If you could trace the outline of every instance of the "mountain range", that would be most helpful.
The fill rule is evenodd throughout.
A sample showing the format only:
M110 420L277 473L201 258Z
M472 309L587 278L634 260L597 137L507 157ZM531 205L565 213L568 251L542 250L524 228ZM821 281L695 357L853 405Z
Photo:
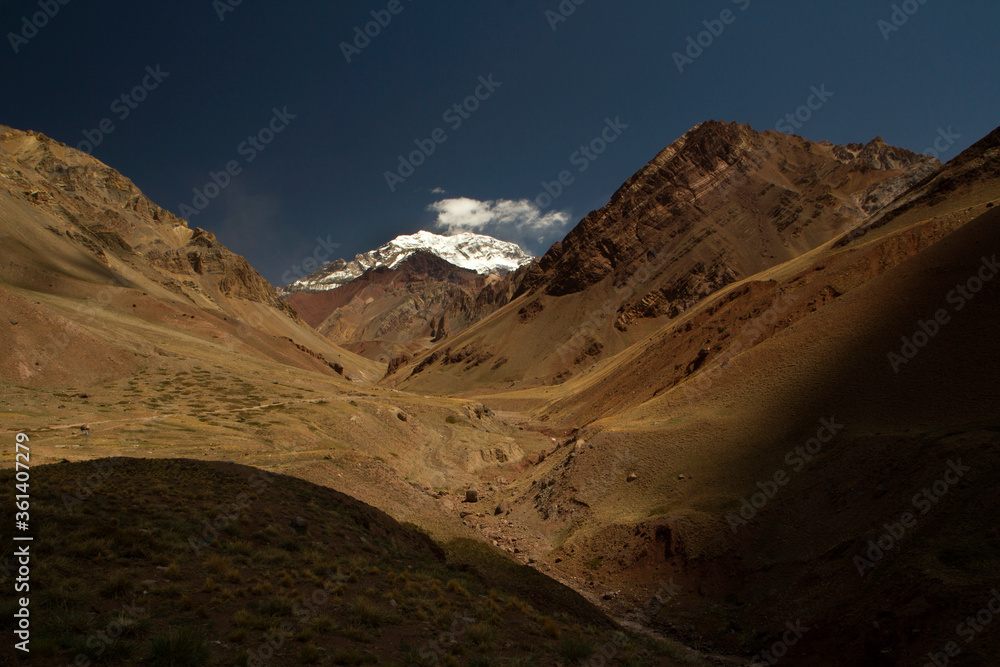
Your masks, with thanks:
M331 577L331 620L299 635L328 659L404 663L465 604L477 618L442 649L456 665L478 654L567 666L602 654L607 664L759 664L781 653L786 664L924 665L955 642L968 664L988 664L1000 650L1000 635L983 630L967 642L956 626L989 603L1000 547L993 482L999 463L996 377L1000 363L989 335L1000 323L994 250L1000 246L1000 128L945 164L882 141L840 145L713 120L697 125L661 151L538 260L511 244L475 234L405 236L277 290L209 231L194 228L146 198L128 179L95 159L37 133L0 128L0 385L0 427L30 434L50 540L72 532L74 545L37 570L40 628L52 639L41 664L65 664L92 630L80 613L104 623L121 607L110 566L133 572L155 591L153 626L205 619L224 659L239 660L293 604ZM184 533L249 493L237 475L264 469L275 489L208 540L213 555L191 557ZM90 489L86 510L94 531L48 497L104 462L128 462L111 492ZM89 567L109 580L86 596L80 574ZM282 645L275 664L298 664L299 648ZM172 492L174 473L206 480Z
M455 266L482 274L505 274L531 262L533 258L523 252L519 246L487 236L468 232L450 236L439 235L424 231L415 234L400 236L377 249L357 255L352 261L340 259L283 288L285 293L304 292L320 292L334 289L360 277L367 271L380 268L397 269L400 264L416 253L424 252L436 256Z

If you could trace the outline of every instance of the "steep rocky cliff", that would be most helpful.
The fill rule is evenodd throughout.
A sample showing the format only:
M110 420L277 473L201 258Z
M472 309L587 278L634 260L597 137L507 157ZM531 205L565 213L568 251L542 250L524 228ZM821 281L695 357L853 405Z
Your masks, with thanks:
M148 264L160 270L159 282L173 292L197 300L211 293L258 302L279 308L294 317L294 312L280 299L272 286L243 258L231 252L210 233L200 229L189 230L186 222L151 201L126 177L95 159L40 134L6 129L0 136L0 184L12 195L52 215L64 224L49 228L84 247L106 266L112 267L111 256L138 271L148 271Z

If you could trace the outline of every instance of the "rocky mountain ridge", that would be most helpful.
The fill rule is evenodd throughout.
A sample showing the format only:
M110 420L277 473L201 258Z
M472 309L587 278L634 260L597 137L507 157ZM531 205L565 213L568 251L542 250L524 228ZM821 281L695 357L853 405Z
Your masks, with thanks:
M412 368L399 367L395 378L408 377L422 387L428 370L446 372L449 384L484 381L544 383L571 376L588 365L624 349L668 319L675 318L709 296L738 281L794 259L855 228L901 192L931 176L941 165L936 159L891 146L877 138L865 144L838 146L771 131L757 132L747 125L711 121L698 125L670 144L619 188L605 207L591 213L540 259L504 281L517 281L517 286L499 284L493 289L511 301L496 315L427 352L440 352L434 362L414 358ZM460 350L468 350L480 363L460 365L442 363ZM487 371L497 364L508 370L495 375Z
M352 260L339 259L303 278L282 288L284 293L305 292L317 292L336 289L360 277L367 271L382 267L394 270L404 261L416 253L425 252L436 256L455 266L482 274L496 274L503 275L530 263L534 258L523 252L518 245L487 236L468 232L452 236L444 236L421 230L415 234L399 236L381 247L355 256Z
M228 250L211 232L195 227L149 200L128 178L93 157L38 133L3 128L0 132L0 295L19 324L11 330L14 354L3 358L0 364L27 383L49 383L84 372L112 376L129 373L147 357L167 353L161 343L176 334L176 323L205 335L210 327L220 327L213 339L254 348L254 354L295 365L356 377L378 376L371 363L332 345L310 329L246 259ZM50 340L73 329L77 354L38 358L38 351L55 349ZM131 342L126 335L104 341L108 331L131 327L165 327L171 333L165 337L139 335ZM38 290L52 299L45 303L24 296ZM89 326L79 327L79 313L86 313Z

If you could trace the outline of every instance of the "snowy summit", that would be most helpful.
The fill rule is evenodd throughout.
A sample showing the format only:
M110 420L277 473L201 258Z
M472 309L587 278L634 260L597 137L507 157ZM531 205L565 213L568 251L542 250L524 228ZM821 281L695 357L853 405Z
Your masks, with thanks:
M467 232L452 236L438 235L424 230L411 235L400 236L379 248L362 254L349 261L340 259L285 287L286 292L308 291L313 292L335 289L357 278L370 269L381 267L392 269L418 251L427 251L454 265L483 274L495 273L503 275L533 261L533 257L527 254L516 244L499 240L489 236Z

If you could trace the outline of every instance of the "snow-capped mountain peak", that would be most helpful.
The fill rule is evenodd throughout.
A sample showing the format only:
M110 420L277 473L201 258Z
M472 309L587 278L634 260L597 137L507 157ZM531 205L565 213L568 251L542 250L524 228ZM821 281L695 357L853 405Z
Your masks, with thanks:
M350 261L341 259L285 287L285 292L306 291L314 292L335 289L357 278L372 268L384 267L392 269L415 253L421 251L429 252L454 265L483 274L495 273L504 274L531 262L534 258L526 253L516 244L503 241L488 236L467 232L452 236L440 235L425 231L420 231L415 234L400 236L377 249L357 255Z

